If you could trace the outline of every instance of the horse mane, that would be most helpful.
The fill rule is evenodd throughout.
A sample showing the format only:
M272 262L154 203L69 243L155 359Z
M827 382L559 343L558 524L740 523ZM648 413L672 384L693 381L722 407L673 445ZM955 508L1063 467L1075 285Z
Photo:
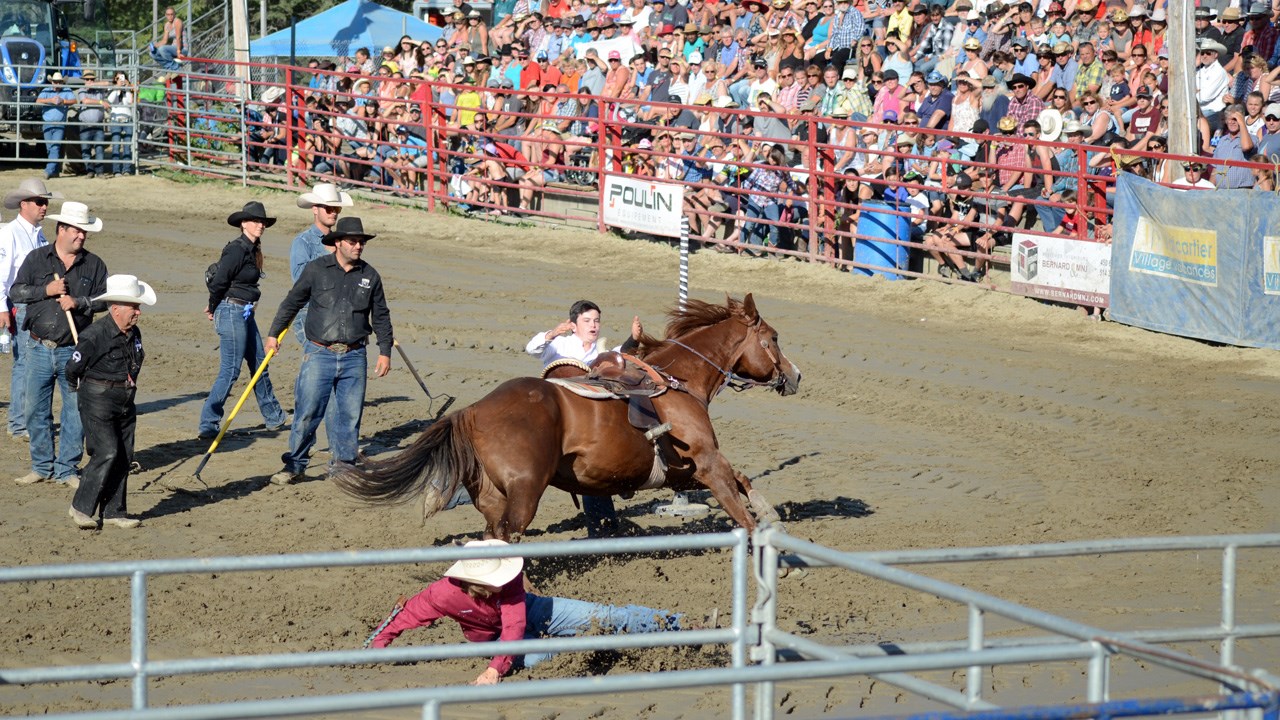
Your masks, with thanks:
M635 353L636 357L643 359L647 354L660 348L668 340L681 338L699 329L714 325L735 316L743 316L743 302L728 297L725 305L718 305L695 299L687 299L684 308L675 307L668 311L668 323L665 329L665 339L658 339L644 332L638 340L638 346Z

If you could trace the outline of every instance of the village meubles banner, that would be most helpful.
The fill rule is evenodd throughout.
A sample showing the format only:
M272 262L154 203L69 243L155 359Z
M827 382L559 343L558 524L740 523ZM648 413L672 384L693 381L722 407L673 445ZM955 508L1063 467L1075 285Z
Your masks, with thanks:
M1123 173L1117 180L1113 233L1110 319L1157 331L1243 346L1280 348L1280 198L1275 193L1250 190L1186 190L1169 188Z

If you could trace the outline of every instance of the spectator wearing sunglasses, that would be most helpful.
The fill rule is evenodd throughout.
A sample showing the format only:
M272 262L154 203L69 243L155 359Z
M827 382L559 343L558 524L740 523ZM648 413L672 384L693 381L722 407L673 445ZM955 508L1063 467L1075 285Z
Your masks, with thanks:
M1183 177L1173 180L1172 185L1183 188L1190 187L1209 189L1214 189L1214 184L1203 177L1206 169L1204 164L1195 162L1183 163Z
M1263 110L1264 123L1261 137L1258 141L1255 149L1256 153L1270 159L1274 156L1280 156L1280 103L1269 103Z

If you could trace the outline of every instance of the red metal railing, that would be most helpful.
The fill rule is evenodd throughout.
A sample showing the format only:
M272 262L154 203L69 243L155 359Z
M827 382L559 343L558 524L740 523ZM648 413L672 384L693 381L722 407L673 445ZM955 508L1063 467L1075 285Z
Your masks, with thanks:
M1054 209L1076 214L1075 237L1082 240L1109 239L1109 195L1122 155L1163 162L1209 162L1218 167L1269 168L1261 165L1042 141L1010 135L996 137L817 117L598 98L598 117L568 117L502 109L511 90L394 79L418 98L393 98L390 103L419 110L418 118L359 117L356 109L308 107L311 96L360 104L369 100L352 89L319 91L292 81L301 71L284 66L249 64L253 72L280 76L284 83L248 82L248 97L260 97L268 85L286 91L273 104L250 100L242 120L246 182L292 189L326 180L423 200L430 211L439 205L496 213L513 212L549 220L582 219L545 208L536 199L549 194L599 207L603 200L602 173L631 172L645 178L684 185L687 194L705 199L719 193L727 210L690 201L685 209L701 228L717 226L715 234L698 233L693 239L742 251L766 252L849 268L888 270L904 276L925 277L921 273L853 261L849 248L867 239L928 253L924 242L858 234L856 219L864 204L857 197L841 201L838 190L851 179L897 193L961 197L984 204L988 211L999 202L1037 212ZM215 116L225 122L227 105L239 107L234 63L200 60L204 73L187 73L172 79L167 157L179 162L179 148L191 148L192 138L212 138L197 129ZM1053 154L1074 153L1076 169L1067 171L1027 166L1016 172L1033 172L1051 187L1061 178L1076 186L1075 201L1061 202L1024 192L1013 195L1000 187L958 189L949 180L962 172L997 174L1012 168L993 161L996 142L1032 156L1043 145ZM680 168L692 156L674 149L641 148L623 138L666 131L693 134L703 149L712 141L750 151L768 142L802 158L799 166L769 164L758 156L706 159L704 165L728 168L723 182L666 177L662 167ZM950 226L982 233L1047 235L1055 229L1030 227L1025 213L1014 226L1007 217L967 220L933 212L931 203L921 211L899 203L875 211L933 229ZM856 136L868 127L884 135L899 132L990 148L985 157L927 156L915 148L851 146L831 141L834 135ZM842 171L850 152L880 165L937 167L937 180L911 181ZM749 117L754 124L771 117L795 125L791 137L776 139L700 128ZM699 116L699 129L665 128L632 119L642 108L687 110ZM528 129L519 137L480 132L457 123L463 113L523 121ZM743 188L741 179L754 171L798 176L794 191ZM791 234L795 249L755 246L737 239L749 226L752 234ZM502 157L498 144L509 138L549 152L552 157ZM186 164L235 165L233 155L186 151ZM587 96L518 90L521 98L576 101L585 110ZM569 137L544 135L542 126L586 123L586 133ZM497 108L460 104L457 97L472 91L498 99ZM973 246L946 253L991 263L1000 259ZM580 183L551 182L534 188L528 180L535 173L561 178L572 172ZM748 215L773 203L795 210L776 219ZM1090 171L1090 162L1101 155L1117 166L1110 174ZM415 140L402 142L391 129L406 124ZM525 207L510 206L522 191L534 200ZM353 120L368 132L364 138L349 134ZM457 189L469 184L471 197L457 197ZM440 92L455 95L451 103L435 99ZM320 73L319 77L345 78L343 73ZM261 106L267 115L259 120L253 106ZM275 142L257 139L270 132ZM597 229L606 230L597 211ZM720 227L735 230L718 237Z

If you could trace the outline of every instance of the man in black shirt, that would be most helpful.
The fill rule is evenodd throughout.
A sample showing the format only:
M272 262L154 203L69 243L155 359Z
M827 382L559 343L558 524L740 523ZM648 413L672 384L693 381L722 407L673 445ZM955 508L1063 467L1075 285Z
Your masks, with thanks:
M141 521L126 514L127 478L133 452L136 418L135 395L139 372L145 356L141 334L136 325L141 313L140 304L154 305L156 298L153 288L130 275L114 275L106 280L106 292L93 301L108 303L108 312L83 331L66 368L67 381L77 392L79 410L90 460L84 470L84 477L72 501L69 514L75 524L82 529L97 529L96 515L100 515L103 524L135 529Z
M305 357L295 387L295 407L289 450L282 457L285 468L271 477L273 484L288 484L302 478L320 421L325 417L331 393L337 405L326 425L333 462L355 463L367 376L366 345L370 331L377 334L379 353L374 373L383 378L389 371L393 339L390 315L379 273L360 258L366 243L376 235L365 233L360 218L344 217L320 241L335 248L333 253L310 261L280 306L265 345L267 352L279 348L277 338L304 305L308 308L305 329L308 342L304 350Z
M101 231L102 221L92 215L85 204L70 201L63 203L60 214L49 214L46 219L57 222L55 242L32 251L27 255L10 289L9 298L12 303L27 303L27 313L23 329L29 331L31 340L26 375L26 417L30 440L32 472L14 481L23 486L51 479L75 487L79 485L78 464L82 457L83 435L77 400L67 381L65 367L73 353L76 334L89 326L94 312L105 310L105 303L91 299L105 292L107 268L100 258L84 249L87 233ZM52 399L55 383L59 388L62 400L61 427L56 460L54 454Z

